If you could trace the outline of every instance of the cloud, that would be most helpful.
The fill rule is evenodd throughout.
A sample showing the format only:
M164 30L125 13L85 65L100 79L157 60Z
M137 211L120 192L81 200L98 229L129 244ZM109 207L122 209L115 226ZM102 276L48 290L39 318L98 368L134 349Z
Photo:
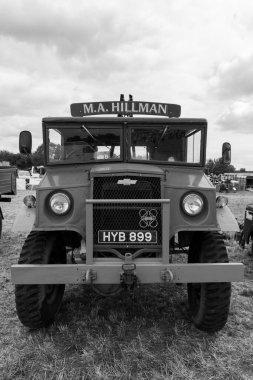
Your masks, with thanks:
M144 7L131 1L128 5L115 1L108 1L104 7L101 2L88 3L83 1L76 7L68 1L15 1L0 3L0 92L5 95L0 104L0 111L2 115L25 114L42 114L45 110L56 114L71 102L81 100L96 100L101 96L107 96L113 94L117 96L126 89L132 92L134 87L143 88L142 83L148 79L148 84L153 73L157 71L161 57L159 50L158 39L161 27L150 6ZM138 18L138 28L135 27Z
M136 19L136 16L130 15L133 9L131 6L132 2L127 6L123 3L116 1L107 1L105 6L100 2L93 2L92 5L87 1L79 2L77 8L74 3L65 0L52 2L48 0L40 1L35 1L28 0L24 2L20 1L5 2L4 6L0 6L0 32L2 36L7 36L13 38L18 41L23 41L42 46L49 46L56 49L59 54L67 59L74 56L81 56L87 60L91 57L103 55L106 51L117 50L120 46L130 45L142 37L151 35L160 30L158 24L148 22L149 7L143 7L135 3L135 8L136 12L141 11L138 16L139 21L138 28L134 28Z
M26 116L15 115L13 116L6 116L8 117L2 116L0 117L1 133L1 144L0 151L5 149L17 153L19 148L19 133L23 130L28 130L32 131L33 139L33 151L42 143L42 126L41 117L31 116L26 115Z
M238 58L223 62L216 67L212 76L209 81L211 88L218 97L224 99L236 99L244 97L253 95L253 55L249 55L251 56Z
M238 139L238 135L253 134L253 62L253 54L239 57L232 59L223 61L218 65L216 67L209 81L209 93L214 102L216 96L217 100L216 103L219 104L219 108L223 107L223 110L215 121L216 125L223 131L235 132Z
M30 129L34 137L34 147L38 146L41 138L41 118L45 116L70 116L69 105L74 102L106 100L118 99L120 93L133 94L135 100L158 101L182 104L182 117L207 117L214 132L214 140L216 145L218 127L221 134L226 134L232 128L239 132L238 126L243 118L248 125L251 119L251 113L247 107L239 111L238 101L252 105L253 94L251 81L252 73L252 15L253 5L250 0L246 0L242 3L238 0L217 0L195 1L181 0L174 1L156 0L137 1L101 0L71 2L67 0L1 0L0 5L0 91L1 95L0 110L0 125L5 127L7 131L0 130L6 145L15 151L18 145L15 141L21 129ZM220 113L218 126L215 122Z
M249 101L237 101L227 108L225 112L221 114L216 123L221 126L225 130L233 131L242 134L246 134L253 133L253 100Z

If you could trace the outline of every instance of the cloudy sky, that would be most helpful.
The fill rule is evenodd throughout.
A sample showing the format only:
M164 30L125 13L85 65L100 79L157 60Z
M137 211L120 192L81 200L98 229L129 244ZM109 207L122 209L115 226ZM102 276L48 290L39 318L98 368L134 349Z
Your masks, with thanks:
M70 116L69 105L74 102L109 100L118 100L120 93L133 94L135 100L175 103L182 105L182 117L201 117L208 119L208 135L207 158L217 158L221 156L221 147L224 140L232 144L232 164L237 168L253 169L253 0L88 0L0 0L0 134L1 148L18 153L18 135L21 130L30 130L33 135L33 151L42 143L41 118L47 116Z

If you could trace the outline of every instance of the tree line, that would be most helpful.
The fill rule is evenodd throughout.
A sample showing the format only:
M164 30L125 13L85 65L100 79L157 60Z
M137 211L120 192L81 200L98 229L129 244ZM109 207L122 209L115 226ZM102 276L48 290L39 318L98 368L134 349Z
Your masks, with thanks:
M219 159L208 159L205 167L207 174L212 174L217 175L227 173L234 173L236 170L234 166L230 164L226 164L222 162L222 158L217 158Z
M6 150L0 150L0 162L9 162L11 166L15 166L19 169L24 170L29 170L34 166L39 166L44 165L44 148L42 143L35 151L35 152L28 155L27 156L19 153L12 153Z

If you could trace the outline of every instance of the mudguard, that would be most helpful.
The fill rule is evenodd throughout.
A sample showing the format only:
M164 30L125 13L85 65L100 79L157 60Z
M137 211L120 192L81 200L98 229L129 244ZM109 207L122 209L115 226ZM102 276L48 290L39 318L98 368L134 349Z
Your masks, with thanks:
M15 219L14 223L12 227L12 232L30 232L32 229L35 221L36 209L37 208L29 208L23 204L21 207L19 212Z
M238 232L240 231L238 223L233 214L228 206L224 206L226 207L218 208L217 209L217 221L221 231L226 232Z

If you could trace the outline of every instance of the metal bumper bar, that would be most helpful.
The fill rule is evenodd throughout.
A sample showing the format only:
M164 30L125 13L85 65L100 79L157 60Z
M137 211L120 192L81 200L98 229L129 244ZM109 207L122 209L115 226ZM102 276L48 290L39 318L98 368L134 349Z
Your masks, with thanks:
M21 265L12 265L11 270L12 283L17 284L64 284L79 283L88 284L92 282L98 284L116 284L120 283L120 275L122 272L122 262L110 262L96 263L95 261L93 265L77 264ZM172 264L166 265L161 263L143 262L138 262L134 272L141 284L148 283L196 283L219 282L236 282L243 281L244 277L244 265L240 263L188 264Z

